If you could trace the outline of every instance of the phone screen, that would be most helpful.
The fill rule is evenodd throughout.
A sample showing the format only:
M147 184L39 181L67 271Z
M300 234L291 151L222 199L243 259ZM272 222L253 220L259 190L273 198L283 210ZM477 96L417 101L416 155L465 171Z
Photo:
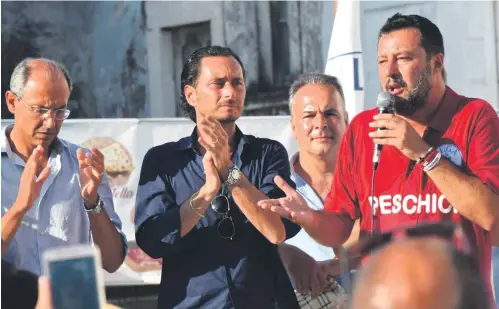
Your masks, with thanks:
M99 304L98 286L95 268L96 267L94 257L85 257L63 260L58 260L49 262L48 267L50 277L53 307L55 309L100 309Z

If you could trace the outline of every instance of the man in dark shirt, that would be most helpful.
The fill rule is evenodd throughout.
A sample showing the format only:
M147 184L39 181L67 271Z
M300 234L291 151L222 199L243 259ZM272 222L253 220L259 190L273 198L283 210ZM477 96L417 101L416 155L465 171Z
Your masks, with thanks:
M163 268L158 308L260 308L299 308L291 285L278 254L276 245L293 236L300 230L299 226L271 212L257 207L257 202L262 199L283 197L284 193L273 183L274 176L279 175L292 185L287 152L279 142L243 134L235 124L243 108L246 91L244 82L245 70L240 58L227 47L209 46L196 50L185 63L181 77L181 107L197 125L191 135L176 142L167 143L150 149L144 158L137 196L135 221L136 229L136 242L145 252L154 258L163 258Z

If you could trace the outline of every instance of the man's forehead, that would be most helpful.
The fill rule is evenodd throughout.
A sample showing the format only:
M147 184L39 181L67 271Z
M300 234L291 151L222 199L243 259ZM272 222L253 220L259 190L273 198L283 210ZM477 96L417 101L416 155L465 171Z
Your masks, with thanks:
M307 94L305 94L296 97L296 103L297 103L303 107L310 109L310 107L318 107L319 105L323 105L328 101L323 99L322 99L315 94L311 93Z
M69 92L69 88L68 83L66 79L62 73L53 72L36 70L36 71L31 72L25 83L24 88L25 91L31 91L29 90L38 91L42 90L45 91L65 91Z
M207 74L211 76L218 77L225 77L229 73L236 76L240 75L242 78L242 70L241 66L236 59L231 56L208 56L210 57L205 57L201 59L200 65L202 73Z
M404 51L415 50L422 47L421 42L421 34L418 29L414 28L406 28L402 29L394 30L388 33L382 34L379 40L378 45L378 52L383 52L387 48L396 48L400 51Z
M341 97L336 89L333 85L315 84L308 84L299 89L296 93L295 98L295 103L298 103L302 105L328 106L333 107L341 102L335 102L341 99Z
M421 37L421 33L418 28L411 27L406 28L396 29L381 35L380 40L382 39L398 37L410 38L412 39L416 38L419 40Z
M69 96L69 90L67 85L65 81L59 82L42 82L42 83L32 80L28 80L25 85L23 89L23 97L33 95L39 97Z
M60 81L46 81L34 79L29 78L27 81L23 89L22 98L25 102L31 105L48 106L57 106L66 104L69 97L69 89L67 83L64 79Z

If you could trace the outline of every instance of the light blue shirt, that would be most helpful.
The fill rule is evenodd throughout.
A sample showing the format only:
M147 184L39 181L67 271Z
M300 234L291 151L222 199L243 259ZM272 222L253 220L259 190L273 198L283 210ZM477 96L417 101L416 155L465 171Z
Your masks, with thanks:
M46 249L77 244L93 244L89 219L83 205L79 176L79 167L76 152L79 146L57 138L47 163L51 169L51 173L43 185L39 196L29 211L25 215L20 226L2 259L13 264L19 269L29 271L40 276L42 269L42 254ZM11 208L17 197L21 175L24 169L25 163L18 155L13 152L7 139L6 133L12 129L12 125L4 128L1 137L1 190L2 216ZM107 175L104 175L103 181L98 189L98 194L103 201L105 210L115 227L122 236L125 252L127 247L126 238L121 229L121 222L114 209L111 190L108 185Z
M322 245L317 242L311 237L307 233L304 229L301 229L299 233L284 243L295 246L312 257L317 261L321 261L333 259L335 256L333 249ZM303 196L310 208L317 210L322 210L324 207L322 200L316 193L309 184L308 184L295 172L293 167L298 159L298 152L291 157L290 161L291 169L292 169L291 176L296 185L296 191Z

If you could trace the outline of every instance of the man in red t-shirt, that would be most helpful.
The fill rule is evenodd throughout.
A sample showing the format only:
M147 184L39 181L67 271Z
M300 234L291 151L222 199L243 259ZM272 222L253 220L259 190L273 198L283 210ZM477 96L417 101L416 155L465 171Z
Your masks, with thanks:
M386 21L379 34L378 45L378 73L383 89L397 97L396 114L377 115L377 109L365 111L354 118L345 133L339 151L333 183L323 211L310 211L303 199L287 186L285 190L287 197L282 199L261 201L260 206L295 220L319 243L330 246L339 246L349 237L355 219L361 218L360 234L364 236L389 230L397 226L413 225L429 221L452 220L462 227L472 245L472 250L479 262L481 272L490 289L491 238L489 232L495 226L499 213L499 119L493 108L485 100L468 98L457 94L445 84L443 39L438 27L426 18L416 15L395 14ZM373 193L372 184L374 143L383 145L379 165L375 176ZM285 187L281 179L276 179L276 185Z

